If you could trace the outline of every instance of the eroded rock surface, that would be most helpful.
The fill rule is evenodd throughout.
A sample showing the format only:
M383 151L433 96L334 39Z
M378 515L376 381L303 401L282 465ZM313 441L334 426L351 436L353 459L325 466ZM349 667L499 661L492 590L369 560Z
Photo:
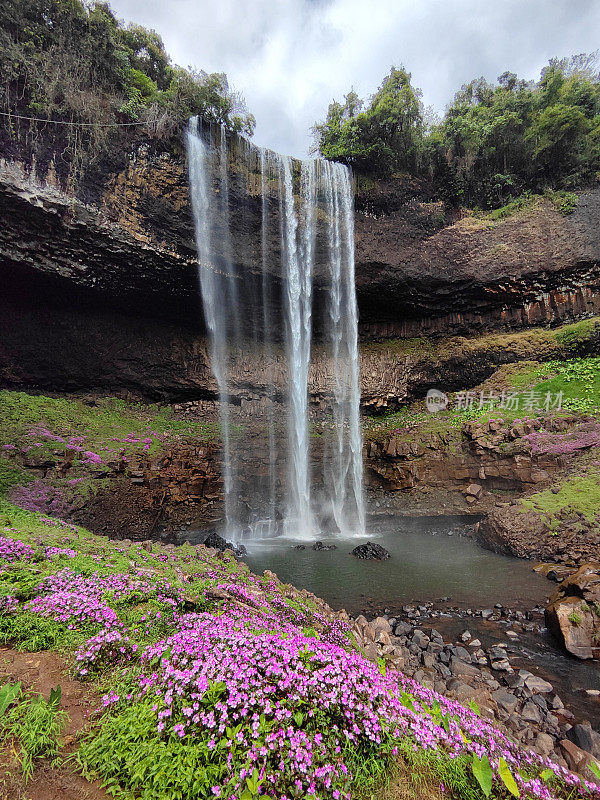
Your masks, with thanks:
M587 563L564 579L558 590L551 599L545 613L547 627L569 652L581 659L600 659L600 564Z

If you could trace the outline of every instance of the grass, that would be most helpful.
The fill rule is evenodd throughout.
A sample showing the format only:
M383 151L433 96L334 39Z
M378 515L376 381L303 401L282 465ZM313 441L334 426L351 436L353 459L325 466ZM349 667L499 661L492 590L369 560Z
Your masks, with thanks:
M600 473L598 469L590 468L586 473L580 476L572 476L562 483L555 494L550 488L533 494L519 500L522 509L536 511L547 523L551 530L556 529L560 522L561 517L572 517L581 514L589 522L594 522L600 513Z
M493 333L468 337L461 336L438 338L419 337L410 339L399 339L361 344L361 352L385 352L407 358L412 362L432 361L458 359L466 361L470 358L479 355L499 353L509 353L516 361L534 358L539 361L583 355L583 350L594 336L600 331L600 317L593 317L553 329L535 328L507 333Z
M43 425L54 434L68 440L74 436L84 436L86 448L95 451L106 447L124 444L128 450L142 450L144 439L151 438L149 452L153 453L160 449L159 437L180 436L191 436L201 441L209 441L219 436L219 427L217 423L176 419L170 408L131 402L115 397L100 398L91 405L78 398L53 397L3 390L0 394L0 444L32 443L39 439L30 435L31 429ZM122 443L128 437L142 440L141 442ZM60 449L61 442L55 440L50 443Z
M17 755L25 783L29 781L33 773L36 761L42 758L48 759L52 766L56 766L60 761L60 736L67 722L67 714L59 708L61 694L60 687L52 691L48 700L38 694L23 694L19 684L6 684L0 691L0 710L7 704L1 702L4 697L13 706L6 709L0 719L0 736L3 743L11 741L18 743L20 749Z
M27 508L66 516L74 505L108 485L110 474L132 460L156 455L181 439L199 443L214 441L221 435L218 423L177 419L169 406L147 405L110 397L89 401L80 398L43 396L5 390L0 392L0 501L9 491L17 504ZM54 470L42 481L37 473L20 465L45 468L61 462L68 466L68 473Z

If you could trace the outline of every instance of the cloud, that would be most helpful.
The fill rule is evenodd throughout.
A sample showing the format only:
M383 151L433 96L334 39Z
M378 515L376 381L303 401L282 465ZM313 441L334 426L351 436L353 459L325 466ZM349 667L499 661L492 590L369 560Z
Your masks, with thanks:
M176 64L227 73L233 88L242 92L257 120L255 142L299 157L307 154L310 143L310 127L325 116L329 101L341 98L352 86L363 98L373 93L392 65L403 64L413 75L413 84L423 90L423 102L441 112L461 85L481 75L492 81L508 68L526 79L535 79L548 59L597 49L600 26L600 4L593 0L495 0L494 4L480 0L211 0L110 0L116 16L156 29Z

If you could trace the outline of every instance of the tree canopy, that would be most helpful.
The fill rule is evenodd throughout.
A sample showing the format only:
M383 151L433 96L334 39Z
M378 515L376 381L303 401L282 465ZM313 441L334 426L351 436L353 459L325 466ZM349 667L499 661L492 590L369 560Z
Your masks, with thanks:
M85 122L127 122L162 119L163 126L177 124L193 114L225 125L228 129L253 134L255 118L248 113L242 97L230 89L225 75L188 70L172 65L159 34L138 25L124 25L117 20L107 3L78 0L3 0L0 9L0 110L40 117Z
M600 81L598 53L577 55L567 59L552 59L537 82L527 82L511 72L502 73L495 85L480 77L461 87L441 121L428 125L420 91L412 86L410 74L404 69L393 68L373 97L365 103L352 91L340 102L331 102L325 121L315 126L315 149L326 158L344 161L363 173L384 176L404 172L429 178L438 184L440 194L452 202L489 208L501 205L525 191L538 190L544 187L568 189L594 179L600 168Z

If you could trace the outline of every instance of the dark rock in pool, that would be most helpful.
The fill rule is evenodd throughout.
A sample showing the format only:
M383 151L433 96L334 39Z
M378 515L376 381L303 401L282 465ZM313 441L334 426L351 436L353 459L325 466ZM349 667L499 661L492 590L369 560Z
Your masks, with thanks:
M382 560L390 558L390 553L384 548L382 546L375 543L367 542L368 543L355 547L350 553L357 558L362 559L371 559Z
M223 551L227 548L227 544L226 540L214 531L211 531L208 535L204 540L203 544L207 547L211 547L215 549Z
M298 544L296 545L295 545L293 549L295 550L302 551L306 549L304 544Z
M334 550L338 547L334 544L328 544L330 545L325 544L321 541L316 541L311 548L315 551L323 551Z
M206 547L210 547L220 551L230 549L237 557L241 557L247 554L247 548L242 544L237 544L237 545L227 541L214 531L213 531L208 534L203 543Z

